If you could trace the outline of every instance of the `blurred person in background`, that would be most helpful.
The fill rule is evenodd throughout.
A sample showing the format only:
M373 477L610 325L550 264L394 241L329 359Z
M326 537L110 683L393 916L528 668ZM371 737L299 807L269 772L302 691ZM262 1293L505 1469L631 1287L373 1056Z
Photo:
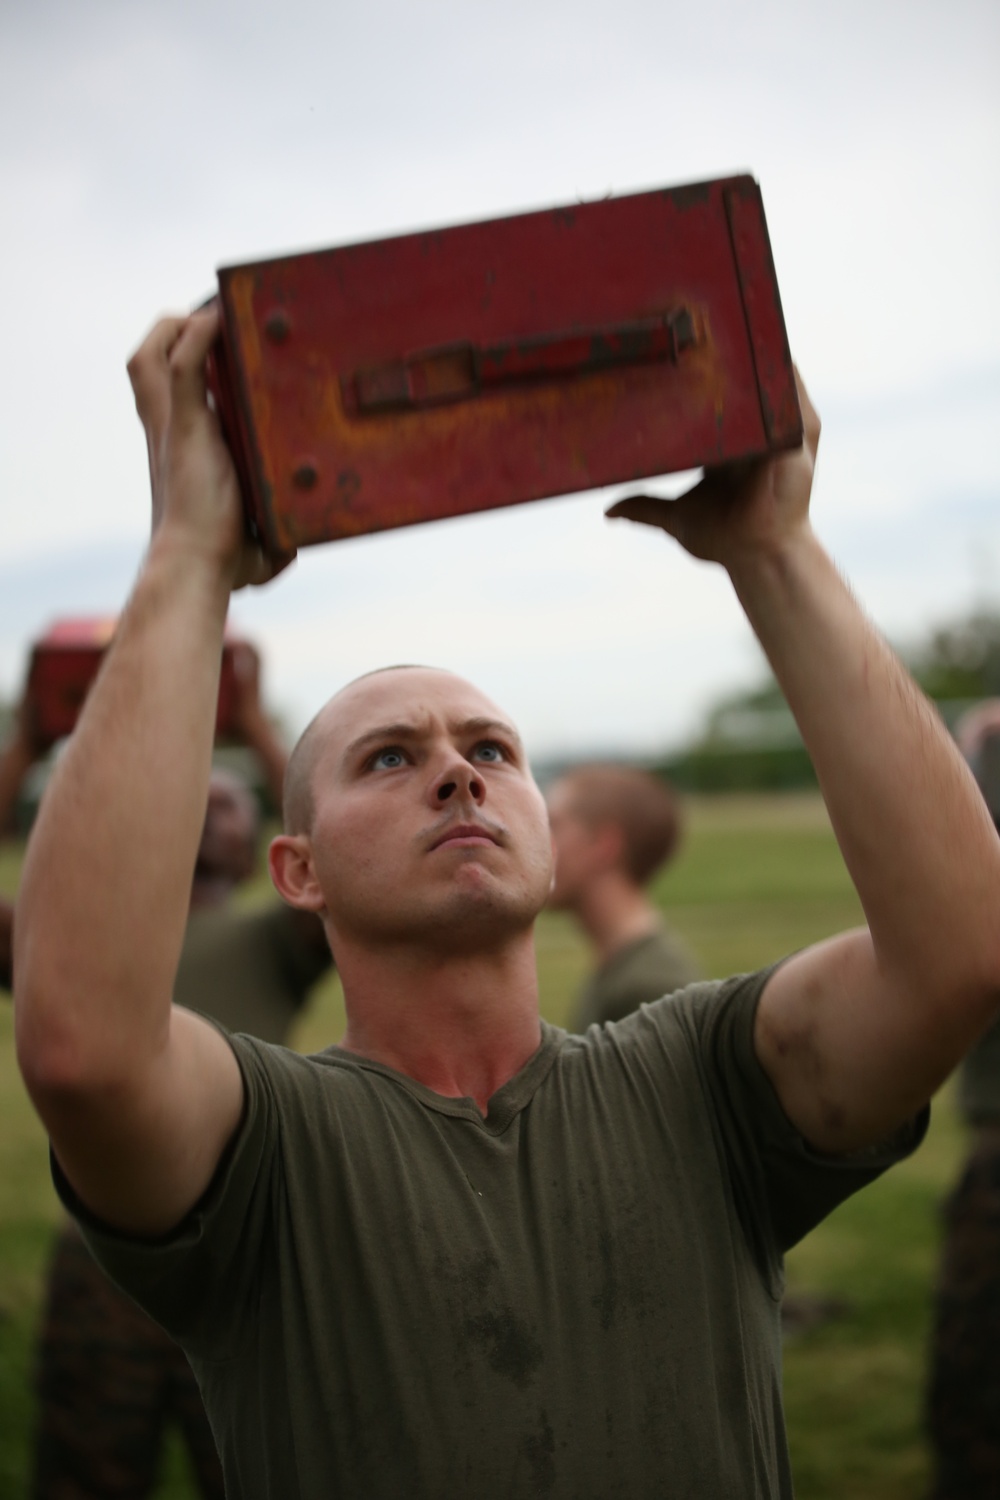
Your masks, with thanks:
M612 1025L572 1037L540 1020L533 925L552 888L552 848L545 808L516 729L483 693L447 671L404 667L367 675L335 694L299 741L286 773L285 832L271 843L271 876L290 905L322 917L343 982L348 1027L341 1044L309 1058L216 1028L171 1002L208 782L222 640L230 592L278 571L245 534L237 475L206 397L204 365L220 324L214 313L160 321L128 366L150 454L155 532L105 665L44 798L22 875L16 923L15 982L18 1062L53 1145L53 1179L102 1263L179 1337L198 1371L233 1499L474 1495L786 1497L793 1491L781 1408L779 1303L784 1252L838 1204L920 1143L932 1093L1000 1010L1000 845L968 769L931 707L858 607L808 521L820 421L800 384L805 437L800 449L714 473L674 503L633 495L609 513L667 532L695 557L723 565L797 720L869 925L794 954L773 969L689 987Z
M1000 1495L1000 1020L991 1027L964 1060L958 1076L958 1108L971 1132L971 1145L958 1182L944 1207L945 1235L936 1290L929 1377L927 1417L935 1468L931 1500L996 1500ZM995 825L1000 833L1000 700L990 700L967 713L956 727L956 739L977 780Z
M23 699L14 714L12 729L0 751L0 839L13 832L15 810L23 784L33 765L44 755L45 751L36 741L32 726L29 703ZM9 898L0 895L0 990L10 993L13 982L13 930L15 906Z
M589 942L597 965L579 994L568 1025L571 1031L582 1032L590 1025L620 1020L643 1004L681 988L699 978L696 962L678 937L671 932L648 890L654 877L676 853L682 828L677 796L662 778L635 768L611 765L578 766L557 779L545 794L555 854L555 869L549 907L572 913Z
M39 1412L31 1500L142 1500L153 1492L167 1427L177 1426L188 1452L198 1491L208 1500L224 1500L222 1469L193 1371L179 1346L104 1275L72 1222L68 1219L59 1232L49 1268L37 1363ZM188 922L174 992L175 1001L228 1027L282 1044L315 983L328 972L332 958L318 919L274 900L261 907L239 907L232 898L256 869L259 837L258 799L240 774L218 767L210 777L203 829L194 865ZM287 753L262 707L257 651L243 642L236 649L236 697L233 738L253 752L271 804L280 808ZM45 751L34 741L30 701L25 697L17 712L14 731L0 755L0 829L6 825L27 773ZM13 902L0 902L0 982L11 987Z

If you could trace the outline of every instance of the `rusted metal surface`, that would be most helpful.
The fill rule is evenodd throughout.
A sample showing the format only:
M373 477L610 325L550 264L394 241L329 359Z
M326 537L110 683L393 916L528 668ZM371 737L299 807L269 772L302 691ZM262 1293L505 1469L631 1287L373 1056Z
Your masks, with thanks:
M97 675L104 655L112 639L117 622L114 616L63 619L54 623L32 649L27 680L27 699L33 722L33 731L41 748L50 746L73 732L88 693ZM229 737L234 732L237 688L233 649L240 643L234 638L228 638L224 647L221 668L216 733L219 738Z
M575 331L502 342L482 348L468 342L400 358L340 381L344 409L353 415L415 409L483 395L491 389L532 380L564 379L631 364L643 364L671 358L675 363L681 352L697 343L694 321L688 309L681 308L661 316L608 328Z
M750 179L729 188L724 196L760 396L762 414L769 445L777 449L797 445L802 435L801 417L768 233L760 193Z
M238 468L251 528L277 553L326 540L767 453L801 441L801 423L759 190L752 177L739 177L234 267L219 272L224 331L213 354L210 383Z

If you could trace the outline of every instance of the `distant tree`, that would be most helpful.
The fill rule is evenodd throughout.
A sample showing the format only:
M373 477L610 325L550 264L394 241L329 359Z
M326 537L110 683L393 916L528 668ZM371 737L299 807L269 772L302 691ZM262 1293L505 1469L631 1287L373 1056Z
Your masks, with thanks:
M964 617L935 628L926 642L906 654L913 675L930 697L936 700L967 700L1000 696L1000 612L979 608Z
M815 773L776 680L766 668L754 686L723 696L707 713L703 728L690 745L660 761L658 768L684 790L703 791L792 789L816 785ZM949 725L972 702L985 697L1000 697L1000 611L980 608L933 628L925 640L901 652L918 683L938 706Z
M776 681L767 669L755 687L726 695L708 711L703 731L691 745L663 760L657 768L682 790L703 792L788 790L816 786L815 772L794 720Z

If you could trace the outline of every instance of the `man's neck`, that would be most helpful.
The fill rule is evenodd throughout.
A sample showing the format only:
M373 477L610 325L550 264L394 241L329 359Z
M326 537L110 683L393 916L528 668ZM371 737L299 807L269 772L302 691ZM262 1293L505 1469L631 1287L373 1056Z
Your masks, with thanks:
M598 962L603 964L628 945L655 932L661 925L661 916L643 889L636 886L619 871L613 870L601 874L582 895L576 909L576 914L594 949Z
M529 932L490 952L443 956L407 949L373 955L338 942L337 961L344 988L348 1025L341 1045L346 1049L395 1069L445 1097L471 1098L485 1115L490 1097L523 1067L540 1045L537 974L533 938Z

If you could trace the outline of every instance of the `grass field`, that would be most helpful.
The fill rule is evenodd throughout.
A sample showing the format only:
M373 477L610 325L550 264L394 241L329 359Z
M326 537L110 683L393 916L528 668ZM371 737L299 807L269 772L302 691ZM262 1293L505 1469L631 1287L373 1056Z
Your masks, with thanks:
M927 1459L920 1432L920 1404L932 1274L936 1255L938 1204L957 1167L963 1141L946 1090L937 1103L929 1137L917 1155L838 1211L788 1257L789 1289L839 1300L842 1314L789 1340L786 1348L785 1396L797 1496L804 1500L916 1500L923 1492ZM676 928L699 955L707 975L745 971L860 920L859 908L817 797L706 800L692 805L685 849L656 892ZM58 1211L49 1181L45 1140L24 1095L14 1062L9 1008L0 1009L0 1495L10 1500L25 1496L33 1407L30 1374L45 1258ZM559 1023L586 968L586 954L568 919L548 915L539 926L538 944L544 1012ZM304 1051L318 1048L339 1037L344 1018L336 980L319 992L294 1041ZM178 1500L193 1495L179 1447L169 1444L156 1500ZM20 855L16 849L0 854L0 890L15 890Z

